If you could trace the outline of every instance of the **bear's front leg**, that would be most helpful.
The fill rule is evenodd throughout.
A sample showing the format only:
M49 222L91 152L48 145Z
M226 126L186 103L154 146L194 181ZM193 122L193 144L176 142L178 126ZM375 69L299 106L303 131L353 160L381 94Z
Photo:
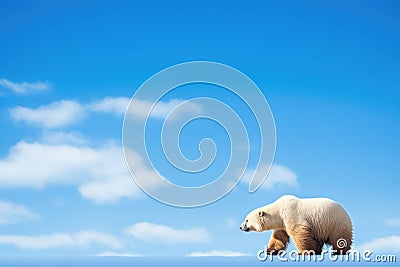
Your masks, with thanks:
M280 251L285 250L289 241L289 237L285 230L276 230L272 233L268 246L267 253L274 255L277 255Z
M317 240L315 237L311 228L307 226L301 225L294 225L291 230L291 237L292 237L296 247L298 249L298 253L299 255L304 254L311 254L320 255L322 251L323 243Z

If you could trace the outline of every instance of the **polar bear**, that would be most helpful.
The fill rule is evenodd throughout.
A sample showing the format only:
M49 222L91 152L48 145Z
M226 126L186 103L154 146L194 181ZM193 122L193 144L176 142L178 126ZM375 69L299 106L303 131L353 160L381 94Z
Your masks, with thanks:
M345 254L351 248L352 242L352 223L348 214L342 206L330 199L326 198L312 198L302 199L289 195L281 197L274 202L263 207L258 208L249 213L240 227L241 230L246 232L253 231L260 232L270 230L274 230L269 241L267 252L274 254L286 249L290 237L292 238L299 254L309 254L314 253L317 255L321 254L323 245L328 244L332 246L333 254Z

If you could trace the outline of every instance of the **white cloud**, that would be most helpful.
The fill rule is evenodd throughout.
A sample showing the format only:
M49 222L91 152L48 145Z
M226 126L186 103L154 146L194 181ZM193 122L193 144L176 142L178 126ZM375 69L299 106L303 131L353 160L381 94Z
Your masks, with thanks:
M118 200L123 197L135 197L143 195L140 190L129 176L125 176L123 177L118 177L106 179L99 179L85 183L79 186L79 191L83 197L84 197L98 203L103 203L114 202Z
M73 100L62 100L60 101L53 102L48 105L43 105L36 108L30 108L18 106L11 109L10 114L11 118L15 121L20 121L46 128L56 128L70 125L82 119L85 115L85 111L81 105L77 102Z
M179 244L197 242L206 242L212 239L209 234L206 229L201 228L197 228L181 230L172 228L164 225L145 222L140 222L126 228L125 231L128 234L136 238L145 242L152 243Z
M150 115L154 118L165 119L171 111L176 107L183 103L186 100L178 99L173 99L166 102L160 101L156 104ZM153 103L145 100L133 99L130 105L129 113L135 117L141 119L146 119L148 115L148 112L152 109ZM184 108L180 109L181 110L173 115L178 116L181 114L191 112L195 114L199 113L201 111L201 107L195 103L191 102L186 102Z
M95 149L88 147L77 147L63 144L57 145L52 145L37 143L30 143L21 141L11 149L6 158L0 160L0 186L7 187L42 187L50 183L56 184L61 183L73 184L85 180L89 180L99 175L112 175L119 174L120 168L109 166L116 163L114 156L121 151L112 145L103 148Z
M235 219L229 218L226 220L226 224L224 225L226 225L230 228L237 228L238 224Z
M187 255L187 256L192 257L233 257L246 256L250 256L250 254L238 252L227 250L211 250L213 251L203 252L193 252Z
M2 201L0 201L0 225L3 224L9 224L18 223L24 221L38 219L39 215L31 211L25 207L23 206L8 202Z
M356 246L359 251L369 250L373 252L386 252L386 253L390 252L399 253L400 251L400 236L393 235L388 237L378 238L373 240L360 245L361 246Z
M21 94L25 94L32 91L44 91L50 89L51 87L50 83L47 81L42 82L42 81L33 82L33 83L26 82L16 83L18 82L13 82L3 78L4 79L0 79L0 86L4 88L12 90L14 93Z
M122 197L133 197L144 196L144 193L139 189L130 176L129 179L122 175L120 176L109 177L108 179L97 179L86 183L80 186L79 189L80 193L85 197L99 203L115 201ZM141 177L146 177L145 181L141 180L142 186L149 188L157 188L163 184L159 177L160 177L155 171L149 168L144 164L141 156L137 153L126 148L125 149L125 153L129 153L129 159L131 164L135 169L135 175L139 175Z
M129 103L130 99L126 97L106 97L100 100L96 100L89 104L82 104L74 100L65 100L55 101L49 104L40 106L36 108L31 108L19 106L10 109L10 115L11 119L17 122L23 122L44 128L57 128L69 126L81 121L90 113L110 113L118 115L124 115L126 109ZM158 102L151 113L151 117L164 119L173 109L185 100L173 99L167 102ZM151 110L152 104L151 102L134 99L132 102L132 114L137 118L144 119L147 115L147 111ZM178 116L181 114L191 112L198 113L201 109L199 105L187 102L184 107L179 112L175 112L173 116Z
M111 248L119 248L123 247L121 241L111 234L103 233L89 231L85 231L79 233L75 235L73 235L73 239L74 239L76 245L80 247L86 247L92 245L99 244L104 245Z
M110 251L107 251L96 254L95 256L102 257L141 257L142 255L130 253L121 253Z
M30 142L22 141L11 147L8 154L0 160L0 187L33 187L40 188L49 185L76 185L83 197L99 203L114 202L123 197L136 197L144 195L131 178L125 164L121 147L112 142L99 147L91 147L88 141L80 133L72 132L55 131L51 128L63 127L75 123L90 112L109 112L122 115L129 100L125 97L107 97L101 100L97 100L88 105L83 105L73 100L62 100L35 108L17 107L11 109L10 115L16 121L22 121L32 124L39 125L46 128L39 142ZM158 174L143 163L142 157L134 152L126 150L126 153L131 153L130 160L134 162L135 174L145 178L149 186L156 187L160 185L160 180ZM176 105L180 104L183 100L175 99L168 102L159 102L151 115L158 117L166 116ZM186 103L184 110L188 109L194 111L199 110L198 106L192 103ZM138 107L151 104L144 101L134 100Z
M40 139L43 143L47 144L56 145L64 144L75 145L86 145L90 142L79 132L72 132L54 131L56 132L50 131L45 131Z
M0 244L7 245L12 245L21 249L30 249L39 250L53 248L66 247L70 247L74 245L74 240L72 236L68 234L56 233L57 234L45 235L32 236L22 235L0 235Z
M385 221L386 225L394 227L400 227L400 218L392 218Z
M261 188L267 190L272 190L275 186L280 185L286 185L294 187L298 187L297 178L297 174L292 170L282 165L278 164L273 164L270 171ZM254 170L248 170L250 171L246 171L244 177L243 176L243 181L247 183L250 183L252 175L254 172ZM260 168L267 168L267 166L260 166Z
M116 201L122 197L130 197L141 196L144 195L132 180L125 165L122 151L120 146L114 143L110 143L98 148L93 148L89 146L78 146L67 144L49 144L34 142L30 143L21 141L10 149L9 154L0 160L0 187L31 187L38 188L56 184L67 185L77 185L83 197L98 202L109 202Z
M62 233L57 233L46 235L37 235L33 236L25 235L0 235L0 244L8 245L12 245L21 249L34 250L40 250L56 248L71 247L88 247L92 245L101 245L105 247L114 248L119 248L123 247L122 243L114 236L109 234L89 231L85 231L76 234Z
M119 115L123 115L125 112L130 100L130 98L124 97L106 97L100 100L97 100L88 105L87 106L88 110L98 112L109 113L113 113Z

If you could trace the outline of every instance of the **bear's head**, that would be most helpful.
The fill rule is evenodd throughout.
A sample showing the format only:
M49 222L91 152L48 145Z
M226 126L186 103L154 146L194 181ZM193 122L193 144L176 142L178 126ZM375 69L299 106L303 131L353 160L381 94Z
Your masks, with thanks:
M265 207L256 209L249 213L240 227L241 230L246 232L253 231L260 232L275 229L281 228L283 223L280 217L272 212L269 212L267 206Z

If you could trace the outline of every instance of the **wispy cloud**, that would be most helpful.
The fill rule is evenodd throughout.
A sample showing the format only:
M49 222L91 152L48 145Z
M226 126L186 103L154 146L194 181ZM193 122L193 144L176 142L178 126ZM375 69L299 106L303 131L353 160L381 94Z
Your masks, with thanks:
M73 100L65 100L55 101L49 104L33 108L20 106L14 107L10 109L10 115L11 119L17 122L23 122L28 124L45 128L59 128L72 125L81 121L89 115L95 113L99 113L120 115L124 115L130 101L128 97L106 97L102 99L95 100L88 104L83 104ZM185 100L173 99L167 102L158 102L155 106L150 115L151 117L164 119L175 107L183 103ZM154 104L146 101L134 99L130 110L134 118L145 119ZM181 114L190 112L197 113L202 109L199 105L192 103L186 103L179 111L174 113L172 119Z
M80 248L84 247L88 247L92 245L101 245L105 247L112 248L119 248L123 247L122 242L117 238L111 234L88 231L84 231L76 234L64 233L57 233L45 235L0 235L0 244L8 245L12 245L16 247L21 249L32 250L40 250L56 248L71 247L76 247Z
M400 218L392 218L385 221L386 225L393 227L400 227Z
M139 254L127 253L122 253L110 251L106 251L97 254L94 256L103 257L140 257L143 256Z
M44 131L41 137L39 138L41 142L45 144L56 145L64 144L75 145L87 145L89 144L89 140L83 136L83 134L79 132L73 132L75 131L70 132L58 131Z
M277 185L285 185L293 187L297 187L298 185L297 178L297 174L292 170L287 167L284 166L279 164L273 164L270 171L261 188L265 190L270 190L274 189ZM243 181L247 183L250 183L252 177L254 172L254 170L250 170L246 172L244 176ZM260 168L267 168L267 166L260 166Z
M0 225L3 224L12 224L21 222L29 220L33 220L39 218L38 214L31 211L27 208L21 205L3 201L0 201Z
M7 155L0 159L0 188L16 188L20 187L31 188L43 188L49 185L59 185L76 186L82 197L97 203L106 203L115 202L124 197L133 198L139 198L145 195L132 179L126 166L119 141L108 141L100 146L91 146L79 133L57 132L46 132L41 141L31 142L22 141L11 147ZM135 175L146 178L146 186L156 188L162 185L162 181L154 170L144 164L141 155L126 148L125 153L129 153L129 159L135 167Z
M0 80L0 87L11 90L15 93L20 94L25 94L34 91L43 91L47 90L51 88L51 84L47 81L25 82L13 82L4 78Z
M143 196L142 191L137 187L132 178L127 175L123 177L113 177L111 176L106 179L96 179L92 181L83 183L78 188L82 196L88 199L97 203L106 203L115 202L124 197L132 198L133 197Z
M113 235L106 233L97 232L89 231L85 231L77 234L73 235L72 236L77 246L82 246L84 247L96 244L100 244L111 248L122 248L123 246L122 242L117 238Z
M250 256L251 254L246 253L238 252L227 250L211 250L213 251L203 252L193 252L187 255L189 257L233 257L246 256Z
M229 226L227 227L234 229L232 228L237 228L238 224L236 220L232 218L228 218L227 220L226 218L226 226Z
M145 195L142 192L132 180L132 178L125 175L121 175L119 176L112 176L102 179L95 179L92 181L87 182L79 186L80 193L85 197L99 203L109 202L113 202L123 197L136 197ZM135 168L135 175L142 177L146 177L145 181L142 181L142 186L146 186L146 188L156 188L163 185L159 175L155 171L144 164L141 155L129 149L125 148L125 153L129 153L129 158L130 162ZM124 172L128 172L126 168Z
M184 229L175 229L161 224L157 224L146 222L140 222L126 228L125 232L135 238L148 243L180 244L186 243L201 242L206 242L211 240L211 236L209 234L206 229L202 228Z
M150 113L150 117L156 118L163 119L167 117L172 110L182 104L185 105L179 109L179 112L174 113L172 119L173 119L182 114L191 113L195 114L199 113L202 109L198 104L191 102L185 102L185 100L179 99L172 99L166 102L160 101L154 106L153 111L152 108L154 103L145 100L133 99L130 105L129 111L131 115L137 118L142 119L146 119Z
M86 106L88 110L96 112L111 113L118 115L123 115L125 112L128 106L130 99L131 98L123 97L105 97L105 98L98 100L96 100Z
M399 253L400 251L400 236L394 235L390 236L375 239L369 242L367 242L356 247L359 251L369 250L373 252L386 252L386 253L390 252Z
M63 100L59 101L53 102L51 104L39 106L38 108L34 108L20 107L22 106L15 107L10 110L10 115L13 120L18 122L20 121L37 126L48 128L55 128L67 126L77 122L83 118L85 114L84 108L77 102L73 100Z
M91 147L87 145L53 144L21 141L11 148L8 154L4 158L0 159L0 187L44 187L49 184L68 185L77 185L82 196L96 202L112 202L124 197L129 197L142 196L143 194L132 180L126 167L120 145L112 142L99 147Z

